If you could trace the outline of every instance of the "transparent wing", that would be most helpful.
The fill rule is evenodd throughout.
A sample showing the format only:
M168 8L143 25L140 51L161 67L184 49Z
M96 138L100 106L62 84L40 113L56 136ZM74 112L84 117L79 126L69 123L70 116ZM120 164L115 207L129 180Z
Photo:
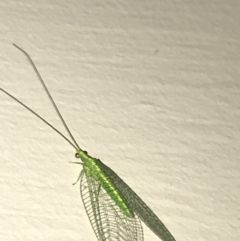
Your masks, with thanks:
M172 234L170 232L163 223L154 213L145 203L127 184L111 169L102 163L102 168L104 173L119 192L122 196L134 214L135 214L154 232L158 237L164 241L176 241Z
M97 237L98 241L143 241L143 232L140 219L136 216L132 218L125 216L118 206L115 203L108 194L102 187L99 182L95 180L82 169L80 180L80 191L83 202L90 221L94 231Z

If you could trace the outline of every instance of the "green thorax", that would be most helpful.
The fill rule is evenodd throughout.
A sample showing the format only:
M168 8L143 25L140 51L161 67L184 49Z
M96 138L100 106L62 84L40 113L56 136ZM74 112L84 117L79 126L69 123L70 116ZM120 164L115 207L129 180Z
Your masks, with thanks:
M87 152L82 150L78 150L78 154L83 163L83 169L94 179L100 182L102 186L114 201L116 204L122 211L127 217L133 217L134 215L128 207L126 203L122 197L119 192L108 177L104 174L104 170L105 166L100 160L89 156Z

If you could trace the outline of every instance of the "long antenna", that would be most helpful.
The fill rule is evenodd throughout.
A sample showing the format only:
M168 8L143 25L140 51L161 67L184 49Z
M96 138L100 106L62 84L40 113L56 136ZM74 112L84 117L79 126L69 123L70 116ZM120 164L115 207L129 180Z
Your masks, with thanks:
M79 150L80 148L77 143L75 139L69 129L58 108L53 99L47 87L40 74L33 61L27 52L25 51L21 48L15 44L13 44L16 48L23 52L28 59L40 81L43 87L51 102L56 112L65 128L69 135L72 140L77 147Z
M51 95L39 72L29 54L21 48L15 44L13 44L15 47L25 54L25 55L28 59L36 74L51 102L56 112L65 128L73 142L73 143L65 136L48 122L35 112L12 95L1 88L0 89L3 92L16 101L32 113L44 122L50 127L54 130L60 135L67 141L77 150L81 150L75 139L69 129L60 112Z
M6 91L4 89L0 88L0 91L4 92L4 93L17 102L33 114L45 123L61 136L71 145L77 150L77 147L65 136L51 124L38 114L30 108L15 97Z

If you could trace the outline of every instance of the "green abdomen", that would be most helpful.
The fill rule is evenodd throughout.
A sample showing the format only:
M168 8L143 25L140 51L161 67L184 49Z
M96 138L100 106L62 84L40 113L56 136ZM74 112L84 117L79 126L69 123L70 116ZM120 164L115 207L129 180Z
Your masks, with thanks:
M135 216L131 210L130 210L126 202L114 185L111 181L111 178L110 178L104 174L104 170L106 166L99 160L88 156L88 158L83 161L83 167L87 173L91 176L96 180L99 181L101 185L106 191L116 204L126 216L130 218Z

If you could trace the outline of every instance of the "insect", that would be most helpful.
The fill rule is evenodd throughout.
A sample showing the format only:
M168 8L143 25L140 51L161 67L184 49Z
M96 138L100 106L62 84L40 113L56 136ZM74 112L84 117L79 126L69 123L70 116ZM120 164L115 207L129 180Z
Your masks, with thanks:
M87 214L98 241L143 241L144 239L141 221L143 221L162 241L175 241L175 239L162 222L144 202L117 174L98 159L92 157L85 151L80 148L68 127L61 114L41 76L29 54L21 48L14 44L12 44L26 56L34 70L54 108L69 135L70 139L65 136L51 124L31 109L8 92L1 88L0 89L1 91L17 102L44 122L66 140L76 151L75 157L81 160L78 162L72 162L83 166L75 184L80 182L80 193Z

